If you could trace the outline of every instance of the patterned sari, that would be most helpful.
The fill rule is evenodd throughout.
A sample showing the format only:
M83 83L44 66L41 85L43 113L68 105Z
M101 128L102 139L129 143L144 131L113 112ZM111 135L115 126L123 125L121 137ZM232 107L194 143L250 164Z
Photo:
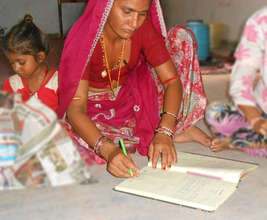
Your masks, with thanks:
M142 54L138 63L134 70L130 72L126 83L120 87L118 94L115 100L111 98L110 92L88 94L88 115L95 123L98 129L105 135L110 137L116 144L121 137L125 140L125 144L129 152L135 152L136 147L140 155L147 155L149 145L160 120L160 113L162 110L164 94L163 88L153 68L148 65ZM154 27L164 38L172 59L180 76L183 86L183 98L178 117L179 121L175 129L176 134L180 133L192 125L199 120L203 118L207 100L203 89L197 54L197 48L196 41L191 31L182 26L176 26L167 34L166 28L164 22L159 0L153 0L149 12ZM63 117L70 102L76 91L78 84L94 50L114 1L115 0L90 0L84 13L72 28L68 35L65 43L60 65L59 84L59 102L58 117ZM68 129L75 141L78 142L80 151L82 156L89 165L93 160L100 164L105 162L92 152L91 148L72 130L69 124ZM72 58L77 56L77 60Z
M245 152L253 156L263 157L267 157L267 137L253 130L250 124L247 120L244 115L236 106L232 105L222 102L214 102L210 103L206 110L206 114L205 118L208 125L209 125L210 129L215 137L223 140L233 149L237 149ZM263 112L262 117L266 119L267 118L267 114Z

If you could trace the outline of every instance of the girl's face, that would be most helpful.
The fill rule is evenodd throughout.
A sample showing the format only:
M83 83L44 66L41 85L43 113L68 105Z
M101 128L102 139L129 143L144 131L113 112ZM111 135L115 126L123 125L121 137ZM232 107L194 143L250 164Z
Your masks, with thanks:
M107 28L121 38L126 39L130 38L137 29L142 25L146 18L150 5L151 0L115 0L107 21L105 28Z
M22 77L26 79L30 78L35 73L38 68L40 64L41 63L37 61L33 55L26 55L9 52L7 52L5 53L15 73L19 74Z

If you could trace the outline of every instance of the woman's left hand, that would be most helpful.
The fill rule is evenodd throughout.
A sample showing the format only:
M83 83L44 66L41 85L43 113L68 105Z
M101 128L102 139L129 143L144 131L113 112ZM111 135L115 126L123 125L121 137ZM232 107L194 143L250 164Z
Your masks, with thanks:
M166 168L166 166L170 168L172 163L177 163L177 155L173 140L172 138L164 134L162 134L156 133L149 147L149 151L148 154L149 160L152 160L152 167L155 169L160 156L161 154L161 166L164 171Z

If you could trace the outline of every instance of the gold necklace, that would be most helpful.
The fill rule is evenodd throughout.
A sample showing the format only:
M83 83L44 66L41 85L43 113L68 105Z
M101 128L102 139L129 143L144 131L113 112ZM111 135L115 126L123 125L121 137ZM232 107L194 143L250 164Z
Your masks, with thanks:
M126 40L123 40L123 43L121 52L118 63L119 63L119 69L117 82L116 91L114 90L111 78L111 72L109 64L107 57L106 47L105 44L104 39L104 35L102 32L100 39L101 44L103 49L104 57L104 62L106 70L108 74L110 85L111 90L112 92L113 98L115 98L119 88L119 83L121 71L121 69L123 61L125 49ZM103 73L104 72L100 73L103 74ZM102 76L103 78L103 75Z

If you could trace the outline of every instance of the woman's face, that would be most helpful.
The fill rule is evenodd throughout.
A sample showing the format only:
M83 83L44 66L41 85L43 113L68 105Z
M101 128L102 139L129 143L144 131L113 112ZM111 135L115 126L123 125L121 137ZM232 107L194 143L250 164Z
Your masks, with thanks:
M115 0L107 21L105 28L106 28L112 32L117 36L121 38L126 39L130 38L133 34L143 23L146 18L150 5L151 0Z

